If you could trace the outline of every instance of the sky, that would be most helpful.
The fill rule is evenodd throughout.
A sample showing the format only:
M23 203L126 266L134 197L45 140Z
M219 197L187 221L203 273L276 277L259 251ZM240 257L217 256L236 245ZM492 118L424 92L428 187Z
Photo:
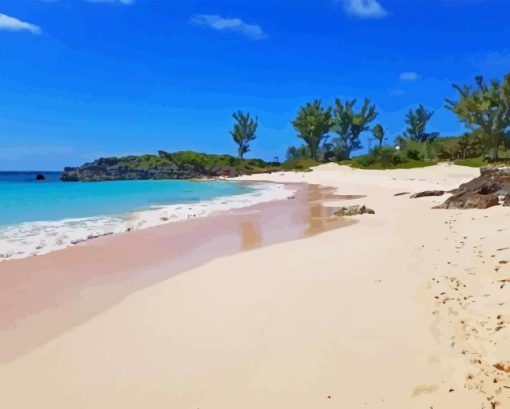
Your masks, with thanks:
M330 105L336 98L372 98L379 113L377 120L387 129L389 142L404 129L404 113L421 103L435 112L429 128L444 135L459 135L465 130L453 114L444 108L444 98L457 95L451 84L471 83L476 74L499 79L510 70L510 0L362 0L270 1L33 0L0 0L0 170L59 170L66 166L75 166L98 157L190 149L211 153L237 153L229 132L233 124L232 113L240 109L259 117L258 136L247 157L284 158L287 146L301 144L291 123L300 106L317 98ZM373 143L368 132L363 138L366 150Z

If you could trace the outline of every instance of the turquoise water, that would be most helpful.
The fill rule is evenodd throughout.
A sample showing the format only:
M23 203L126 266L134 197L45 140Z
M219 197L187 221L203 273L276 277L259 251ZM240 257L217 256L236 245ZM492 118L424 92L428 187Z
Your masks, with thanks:
M70 218L80 218L97 216L118 215L134 211L147 209L152 206L182 203L192 203L224 196L228 196L252 192L253 190L249 185L235 182L217 181L180 181L175 180L155 181L125 181L86 183L63 182L59 180L60 173L41 172L46 176L46 181L36 182L35 177L38 172L0 172L0 226L11 225L24 222L60 220Z

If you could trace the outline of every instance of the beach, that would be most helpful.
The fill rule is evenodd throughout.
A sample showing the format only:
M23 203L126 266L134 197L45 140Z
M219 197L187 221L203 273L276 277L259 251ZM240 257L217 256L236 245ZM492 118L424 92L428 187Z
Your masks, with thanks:
M450 190L479 175L479 169L443 164L417 169L374 171L327 164L306 172L288 172L244 176L240 180L299 184L301 197L266 203L232 215L217 215L217 224L209 225L214 216L105 237L45 255L0 263L3 299L0 333L0 406L12 408L220 408L483 408L510 407L510 331L506 326L510 318L510 231L508 227L510 208L499 206L484 210L432 210L449 196L410 199L409 194L434 189ZM328 207L364 204L376 213L338 219ZM39 293L45 272L52 277L46 289ZM257 225L250 217L264 216Z

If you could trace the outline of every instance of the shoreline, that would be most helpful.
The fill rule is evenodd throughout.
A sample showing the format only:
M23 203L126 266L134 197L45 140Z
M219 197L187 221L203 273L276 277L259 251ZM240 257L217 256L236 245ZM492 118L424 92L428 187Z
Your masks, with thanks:
M17 261L21 266L47 259L47 272L60 267L62 280L81 270L79 291L63 287L36 268L22 287L6 286L0 298L8 303L0 309L4 326L0 331L3 350L0 366L0 382L5 388L0 403L7 407L48 406L57 409L85 406L89 409L126 408L266 408L326 409L334 406L382 408L505 408L510 401L510 373L506 371L510 358L510 307L508 303L510 272L509 228L510 208L496 207L484 210L448 210L431 208L448 196L413 199L396 193L439 189L447 191L476 176L479 170L442 165L420 169L379 172L353 169L332 164L315 168L312 172L252 176L244 179L327 186L324 194L339 192L357 196L347 204L364 204L375 210L375 215L349 217L350 225L341 229L327 224L328 214L343 198L328 199L328 207L304 206L305 231L319 227L322 234L300 235L298 240L280 240L292 226L304 226L292 213L301 198L260 205L278 211L272 213L241 211L232 215L185 222L187 226L218 220L209 237L178 234L179 244L189 239L191 254L175 249L180 259L190 261L194 254L211 257L193 265L181 265L181 274L170 273L176 266L169 263L168 225L95 240L65 250L71 271L53 259L57 253ZM272 226L275 241L260 243L260 230L242 222L265 213L268 217L258 225ZM35 301L18 321L5 315L7 310L23 309L18 299ZM108 282L97 279L106 268L102 256L116 260ZM53 304L44 310L31 287L49 291L43 296ZM88 259L77 257L86 247L94 250ZM229 243L238 250L223 253ZM138 265L132 261L143 253ZM218 228L227 230L219 238Z
M331 217L334 207L327 207L327 202L343 197L333 194L332 189L300 183L284 185L292 186L293 198L261 202L248 206L213 213L206 217L178 221L113 235L103 236L42 255L6 261L0 264L0 336L3 340L3 347L0 351L0 364L14 358L32 348L39 343L76 324L110 307L133 292L174 276L216 258L285 241L294 240L314 235L330 229L346 226L352 223L341 218ZM45 326L58 331L40 331ZM145 247L140 253L140 242ZM23 294L30 298L18 298Z
M212 214L250 206L274 200L282 200L292 195L294 191L287 186L281 184L266 182L240 182L236 183L252 184L253 188L252 192L228 196L223 196L191 203L180 203L161 205L154 205L146 209L133 211L127 213L77 218L70 218L58 220L25 222L0 228L0 263L7 261L46 254L69 247L90 240L105 236L113 235L194 218L206 217Z

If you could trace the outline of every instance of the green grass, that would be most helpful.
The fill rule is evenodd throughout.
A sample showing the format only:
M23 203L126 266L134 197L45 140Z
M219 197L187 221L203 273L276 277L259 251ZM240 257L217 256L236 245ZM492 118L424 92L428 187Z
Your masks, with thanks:
M482 167L487 165L489 163L482 157L479 157L475 158L470 158L466 159L458 160L454 162L455 164L460 166L475 167Z
M490 163L485 159L486 155L482 155L478 157L459 160L454 162L456 165L472 167L482 167L490 165L493 166L510 166L510 159L508 156L508 151L501 150L497 153L499 154L500 162Z
M312 167L317 166L323 164L322 162L318 162L312 159L296 159L298 160L287 161L281 164L281 166L282 170L293 171L305 171Z
M419 168L427 167L436 165L439 162L433 161L428 161L410 160L399 164L388 166L384 166L380 163L375 162L368 166L362 166L359 162L353 161L350 165L351 167L359 169L378 170L404 169Z

